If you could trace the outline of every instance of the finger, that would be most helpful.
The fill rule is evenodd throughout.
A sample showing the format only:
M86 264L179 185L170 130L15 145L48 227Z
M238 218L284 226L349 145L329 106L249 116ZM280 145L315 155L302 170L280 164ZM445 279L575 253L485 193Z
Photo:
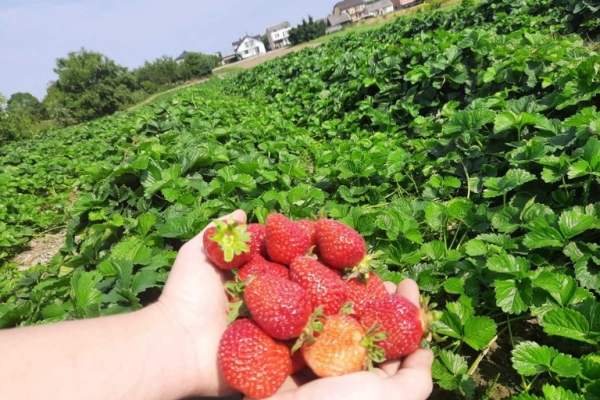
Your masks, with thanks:
M405 279L400 282L397 288L396 293L405 297L419 307L420 307L419 288L417 284L414 280L409 279Z
M378 366L381 370L385 372L386 376L392 376L396 374L400 368L401 364L401 360L389 360L382 363Z
M398 373L385 380L386 389L384 399L397 399L398 393L402 393L404 400L424 400L428 398L432 392L433 388L433 383L431 373L431 368L433 361L433 353L428 349L419 349L404 360Z
M397 285L392 282L390 282L386 281L385 283L384 281L384 286L385 286L388 292L388 293L392 294L396 292Z

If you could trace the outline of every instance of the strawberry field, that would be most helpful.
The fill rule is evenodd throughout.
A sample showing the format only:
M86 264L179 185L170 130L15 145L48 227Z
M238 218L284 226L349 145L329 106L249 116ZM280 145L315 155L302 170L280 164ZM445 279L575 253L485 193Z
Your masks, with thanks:
M326 44L278 59L223 81L217 79L153 105L0 149L0 263L0 328L119 313L137 309L157 298L179 247L214 218L241 207L252 221L262 222L275 210L296 219L315 217L320 211L355 228L367 241L370 252L382 251L384 264L377 272L382 278L397 282L406 276L415 280L444 316L435 325L430 344L437 355L433 370L436 387L433 398L560 400L600 398L600 80L600 7L593 0L489 1L399 19L377 30L337 37ZM64 225L67 232L64 248L49 264L19 273L8 261L33 237Z

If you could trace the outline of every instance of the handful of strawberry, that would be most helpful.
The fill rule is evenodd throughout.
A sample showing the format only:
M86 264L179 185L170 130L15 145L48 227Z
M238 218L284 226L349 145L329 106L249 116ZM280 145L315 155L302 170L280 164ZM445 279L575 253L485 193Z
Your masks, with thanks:
M366 242L355 230L337 221L328 219L293 221L275 212L267 217L265 225L255 224L241 225L233 221L217 221L214 228L206 230L203 238L208 257L218 268L235 271L235 280L226 285L232 304L231 322L221 339L218 354L218 362L224 377L231 387L253 398L265 398L274 394L289 376L307 367L318 377L338 376L368 369L375 363L405 357L418 349L431 321L431 315L400 295L388 293L382 280L369 269L375 257L367 255Z

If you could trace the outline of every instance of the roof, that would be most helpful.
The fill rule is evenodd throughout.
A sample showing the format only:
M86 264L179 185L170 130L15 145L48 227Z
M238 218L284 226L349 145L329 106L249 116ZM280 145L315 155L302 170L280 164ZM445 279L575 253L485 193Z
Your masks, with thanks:
M252 38L258 40L262 40L261 36L259 35L254 36L248 35L247 35L242 38L236 41L232 42L232 46L236 47L236 48L247 38Z
M391 7L393 7L393 4L391 0L381 0L374 3L368 4L366 6L364 11L368 13L377 11L381 9L385 9Z
M291 28L291 24L289 22L285 21L285 22L279 24L268 28L267 29L268 32L273 32L289 28Z
M344 13L340 14L342 15L329 15L327 18L328 25L332 27L346 23L352 22L351 18L348 14Z
M340 11L342 11L364 4L364 0L344 0L342 1L337 3L334 7L334 9L338 7Z
M177 61L184 60L187 54L187 51L182 51L184 52L173 61Z

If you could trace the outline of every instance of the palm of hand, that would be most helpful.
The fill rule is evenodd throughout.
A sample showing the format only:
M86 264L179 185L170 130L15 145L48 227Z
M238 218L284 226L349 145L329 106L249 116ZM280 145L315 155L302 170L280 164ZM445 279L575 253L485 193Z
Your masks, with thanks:
M217 363L217 353L220 339L226 328L229 307L227 297L224 290L224 285L229 273L218 269L210 263L205 253L202 239L203 231L183 246L179 252L160 300L173 320L181 326L192 342L195 350L195 365L194 370L190 372L197 386L194 390L194 394L201 394L207 396L221 396L234 393L223 378ZM242 223L246 223L246 214L240 211L233 213L234 220Z

